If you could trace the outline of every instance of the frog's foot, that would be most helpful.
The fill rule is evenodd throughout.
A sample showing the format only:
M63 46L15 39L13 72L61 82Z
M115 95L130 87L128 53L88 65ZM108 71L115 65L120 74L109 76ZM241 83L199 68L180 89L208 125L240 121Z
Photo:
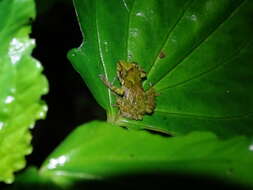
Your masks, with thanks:
M110 88L112 85L107 79L104 74L99 74L99 77L108 88Z
M149 97L153 97L161 95L159 93L155 92L154 88L153 87L151 88L146 91L146 95Z
M126 118L134 120L142 120L143 118L143 116L142 115L138 115L126 112L122 112L121 115Z
M106 79L104 74L100 74L98 75L101 80L103 81L107 80Z
M108 88L111 88L109 87L113 86L111 82L109 82L104 74L99 74L99 77Z
M116 78L116 75L111 83L113 85L117 77Z
M131 115L132 114L127 113L129 112L125 112L121 110L120 111L120 115L126 118L133 119Z
M143 118L143 116L144 112L143 114L138 112L138 110L133 109L135 108L124 107L127 106L123 103L125 102L119 102L118 107L119 105L120 113L120 114L122 117L134 120L142 120Z
M136 120L142 120L143 118L143 116L139 115L141 116L137 116Z
M145 113L151 114L153 112L154 108L153 104L152 106L147 106L145 110L147 112Z
M154 87L153 89L153 85L150 81L149 83L149 90L148 88L147 93L152 94L154 94L154 96L159 96L160 94L155 92Z

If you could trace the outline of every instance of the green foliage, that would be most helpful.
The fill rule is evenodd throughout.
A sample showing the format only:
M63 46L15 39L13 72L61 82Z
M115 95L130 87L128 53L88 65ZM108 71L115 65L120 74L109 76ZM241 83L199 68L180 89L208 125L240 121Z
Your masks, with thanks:
M245 0L208 0L204 1L184 0L109 0L74 0L76 10L81 29L83 33L84 41L80 47L70 51L68 56L76 69L81 75L99 104L107 111L108 119L112 124L94 122L77 129L62 143L43 165L42 173L53 178L60 183L68 183L75 179L106 179L121 175L132 175L139 172L148 173L157 169L172 174L177 172L195 175L214 176L225 181L232 181L252 185L252 149L251 140L253 132L252 126L253 122L252 111L253 99L251 95L253 91L252 57L253 41L252 31L253 2ZM147 79L144 83L144 88L149 89L151 84L159 95L156 99L156 108L154 114L147 116L141 121L118 118L115 103L115 96L100 80L99 75L104 75L107 80L112 81L116 76L116 63L120 60L133 61L138 63L147 73ZM168 138L152 135L142 131L127 131L114 127L113 125L125 126L129 128L143 129L150 129L170 134L174 137Z
M235 137L225 141L219 140L214 134L207 132L194 132L184 136L172 138L163 137L159 135L155 135L145 131L129 130L124 129L105 122L94 121L79 127L68 136L65 140L50 156L43 165L40 172L41 176L45 176L62 185L70 184L78 180L93 180L110 179L121 176L129 176L139 174L157 174L166 172L172 176L178 173L210 177L214 176L224 182L232 182L242 183L253 186L252 176L253 166L253 152L252 141L244 137Z
M35 60L30 56L31 52L35 45L35 41L29 38L30 28L29 23L35 16L35 11L34 2L31 0L2 0L0 3L0 59L0 180L10 184L14 179L13 172L22 169L25 165L25 161L24 156L30 153L32 149L30 144L31 136L29 129L33 127L35 120L44 118L47 108L44 102L40 100L40 96L48 92L48 86L45 77L41 74L42 68L39 62Z
M84 37L84 42L80 48L74 49L69 53L69 57L77 71L81 74L97 101L108 112L108 120L120 125L139 128L146 128L176 135L186 134L192 131L212 131L220 137L225 138L240 135L253 136L253 119L252 115L253 99L251 95L253 91L252 57L253 37L253 25L252 21L253 15L253 1L210 0L202 1L180 0L142 0L138 1L128 0L95 1L91 0L74 0L75 6ZM99 75L103 74L110 82L116 77L116 64L119 60L136 61L148 74L144 85L147 90L151 83L159 94L155 111L153 115L144 117L144 121L139 121L123 119L117 120L115 106L115 96L100 80Z
M64 187L80 181L99 180L110 180L118 177L142 174L164 173L173 176L178 173L193 176L204 176L211 179L215 178L227 183L233 182L253 187L253 148L252 141L253 127L253 99L251 95L253 91L252 57L253 41L253 1L247 0L128 0L74 0L80 26L83 33L84 41L80 47L70 51L68 56L76 69L81 75L99 104L106 110L109 122L94 121L79 127L66 138L46 160L39 172L32 168L18 178L26 183L50 184L54 182ZM25 21L34 14L33 9L23 5L31 1L11 1L1 0L0 7L6 11L0 18L0 35L4 36L0 41L2 45L0 51L1 56L0 61L0 85L4 90L0 95L0 120L4 124L0 132L0 153L10 160L2 164L0 155L0 178L4 170L4 181L11 181L11 171L21 168L23 164L11 170L1 167L23 162L23 155L30 152L28 126L43 112L44 104L38 100L46 91L46 81L41 74L41 68L29 55L34 43L26 38L29 31ZM118 110L115 106L115 95L104 85L98 75L104 75L106 80L111 81L116 77L116 63L120 60L137 62L147 73L147 79L143 85L146 90L153 86L157 93L155 112L151 115L145 115L142 121L131 120L117 117ZM153 130L171 134L173 137L166 137L141 130L122 129L122 125L129 128ZM9 154L10 145L3 142L17 143L22 151ZM22 45L21 51L17 51L17 47L12 47L17 41ZM19 14L11 14L12 7ZM115 85L120 85L117 79Z

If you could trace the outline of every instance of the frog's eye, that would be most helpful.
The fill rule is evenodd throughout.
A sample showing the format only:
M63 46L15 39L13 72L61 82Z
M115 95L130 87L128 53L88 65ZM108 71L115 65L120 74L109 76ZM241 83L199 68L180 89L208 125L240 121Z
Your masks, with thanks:
M136 66L133 62L129 63L126 62L124 65L124 69L127 71L134 70L132 69L136 68Z
M146 75L145 71L141 70L140 74L141 78L145 78L146 76Z
M122 67L121 62L118 62L117 67L116 66L117 71L121 71L122 69Z

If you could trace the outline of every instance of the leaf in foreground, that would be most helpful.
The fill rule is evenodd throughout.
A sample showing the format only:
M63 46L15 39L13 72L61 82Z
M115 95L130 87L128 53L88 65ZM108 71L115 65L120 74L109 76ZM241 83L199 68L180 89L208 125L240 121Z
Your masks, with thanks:
M152 173L159 174L164 172L170 174L187 174L191 176L196 175L211 177L215 176L222 181L233 182L253 186L252 176L253 174L253 148L252 141L243 137L237 137L224 141L218 139L214 134L206 132L194 132L184 136L167 138L144 131L128 130L103 122L94 121L79 127L68 136L62 143L48 158L42 166L40 173L43 177L48 177L57 183L62 184L70 183L74 180L107 180L114 177L125 176L129 176L137 174L147 174Z
M48 88L46 78L41 74L42 70L42 67L39 62L31 57L31 52L35 45L35 40L29 39L30 27L30 19L35 18L35 11L34 2L31 0L2 0L0 3L0 83L0 180L10 184L14 179L13 173L18 170L22 169L25 165L25 155L31 153L32 149L30 144L31 136L29 129L33 127L35 120L44 118L47 108L44 102L40 100L41 96L47 92Z

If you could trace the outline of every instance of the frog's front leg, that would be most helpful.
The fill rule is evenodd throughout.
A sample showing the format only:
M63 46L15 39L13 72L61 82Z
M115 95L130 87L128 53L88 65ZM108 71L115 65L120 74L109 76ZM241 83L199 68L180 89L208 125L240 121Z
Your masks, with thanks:
M107 87L112 91L117 94L121 96L124 95L124 90L125 89L121 88L115 86L110 82L106 79L104 75L99 75L100 78Z

